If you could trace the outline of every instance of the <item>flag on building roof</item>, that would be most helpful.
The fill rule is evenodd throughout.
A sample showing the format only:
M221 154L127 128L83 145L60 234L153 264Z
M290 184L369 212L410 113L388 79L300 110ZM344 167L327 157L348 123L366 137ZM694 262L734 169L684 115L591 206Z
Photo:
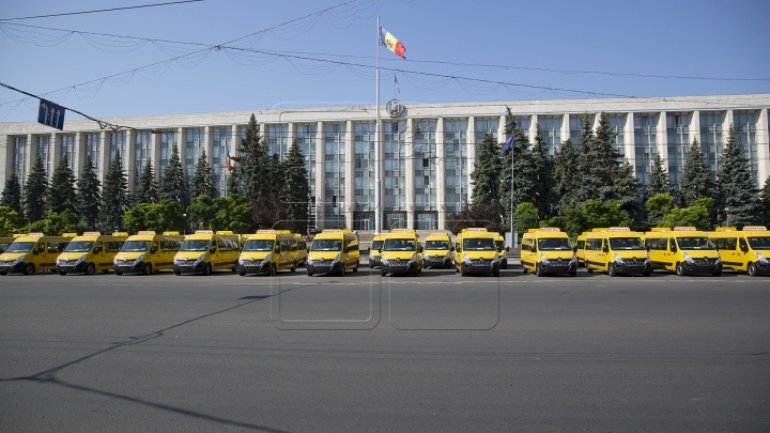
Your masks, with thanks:
M226 147L226 157L225 162L226 168L228 171L232 171L233 167L230 154L230 147L228 144Z
M394 80L395 92L398 94L400 94L400 87L397 78L396 74L394 74Z
M511 135L502 147L500 151L500 155L506 155L512 148L515 142L514 136L512 135Z
M406 49L403 43L397 38L392 34L386 30L382 27L380 27L380 33L382 44L391 51L398 56L406 60L405 53Z

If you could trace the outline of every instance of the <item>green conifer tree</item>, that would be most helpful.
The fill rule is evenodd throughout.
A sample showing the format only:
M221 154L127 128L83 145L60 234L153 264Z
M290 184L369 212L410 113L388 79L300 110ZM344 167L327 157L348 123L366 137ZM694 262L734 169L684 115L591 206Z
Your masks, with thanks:
M23 215L21 187L17 173L14 170L6 181L0 201L0 205L5 206L13 210L19 216Z
M472 202L474 205L481 204L500 204L500 189L502 174L502 164L499 155L499 147L492 134L486 133L483 141L479 147L479 154L477 162L471 175L471 182L473 190L472 197Z
M547 147L541 134L539 124L536 127L536 133L531 151L535 178L535 196L534 203L538 209L540 219L543 220L548 218L552 215L554 203L553 202L554 177L553 168L553 160L549 157Z
M157 203L159 200L159 187L154 174L154 170L152 164L152 160L148 158L140 178L135 197L136 199L136 203Z
M47 174L42 159L38 156L31 172L28 177L24 190L24 213L30 222L41 220L45 217L46 203L48 184Z
M679 197L681 198L681 204L685 207L693 206L699 198L715 197L715 185L711 178L709 171L705 163L704 157L697 139L694 139L688 151L687 158L683 167L680 183Z
M123 169L121 154L117 152L109 168L104 180L104 187L102 193L102 200L99 221L102 231L109 232L123 228L123 217L125 212L129 209L128 190L126 175Z
M100 209L101 197L100 189L101 184L96 173L92 158L88 156L85 162L85 165L78 178L77 185L77 200L78 198L77 212L84 221L88 229L92 230L96 229Z
M741 226L760 222L761 214L761 205L756 181L753 179L747 159L736 138L734 129L731 127L728 132L727 141L722 153L722 165L719 172L719 177L726 218L726 225L731 226Z
M647 196L651 197L657 194L671 194L671 191L668 174L663 165L663 161L660 155L656 153L652 168L650 173L649 182L647 186Z
M189 204L189 190L182 165L178 150L175 144L172 149L172 153L169 159L168 165L161 183L160 192L160 200L172 200L180 203L182 209L186 209Z
M195 173L193 178L192 193L193 199L205 194L213 197L215 196L215 192L213 182L213 178L212 169L207 160L207 156L205 150L201 154L198 160Z
M582 176L579 176L578 165L578 159L581 153L571 142L570 140L566 140L556 152L553 161L553 174L554 190L557 196L556 206L555 207L558 213L562 213L569 209L573 208L580 204L578 193L582 180Z
M770 177L769 175L764 184L761 195L761 200L763 207L763 224L770 226Z
M309 178L305 163L304 155L301 152L296 142L293 142L289 150L288 156L284 166L285 171L283 177L285 181L283 184L282 205L285 209L286 217L290 229L295 232L304 233L308 233L308 220L311 203L310 202L310 193Z
M48 190L48 195L47 202L49 211L55 212L59 214L68 209L77 215L77 199L75 183L76 183L75 175L69 166L68 158L65 155L60 161L53 173L50 186Z

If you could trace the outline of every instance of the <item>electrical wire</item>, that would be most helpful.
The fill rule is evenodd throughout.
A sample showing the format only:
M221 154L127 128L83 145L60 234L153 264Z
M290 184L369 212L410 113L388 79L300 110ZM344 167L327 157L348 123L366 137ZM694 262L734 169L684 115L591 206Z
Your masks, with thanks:
M54 17L78 15L87 14L128 10L146 8L173 5L187 3L200 2L204 0L180 0L178 1L130 6L102 9L71 12L34 16L7 18L0 18L0 21L11 21L33 19Z

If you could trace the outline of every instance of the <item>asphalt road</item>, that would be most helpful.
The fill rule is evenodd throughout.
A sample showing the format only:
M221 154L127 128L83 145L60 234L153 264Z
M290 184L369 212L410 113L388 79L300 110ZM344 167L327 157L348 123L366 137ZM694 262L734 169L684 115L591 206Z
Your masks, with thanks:
M361 432L366 431L525 432L770 432L770 278L752 278L726 273L721 277L679 277L657 273L650 277L611 278L603 275L539 278L508 269L499 277L459 277L451 271L429 270L417 278L381 276L364 271L344 277L308 277L302 272L274 277L241 277L227 272L206 277L162 275L144 276L0 276L0 432Z

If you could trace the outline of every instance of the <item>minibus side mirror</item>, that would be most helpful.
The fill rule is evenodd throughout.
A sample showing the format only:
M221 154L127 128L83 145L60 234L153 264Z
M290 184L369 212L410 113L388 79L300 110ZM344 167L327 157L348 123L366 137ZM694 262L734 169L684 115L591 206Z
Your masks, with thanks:
M95 254L99 254L102 250L103 249L99 246L95 246L97 247L94 247L93 252Z
M417 250L419 252L423 252L423 247L421 246L419 246Z
M449 250L451 251L455 251L455 248L452 246L450 246Z
M41 249L37 247L35 248L34 248L32 252L34 256L35 255L36 255L40 253Z
M503 248L502 247L498 247L496 248L497 252L502 252Z
M458 253L462 252L462 247L458 246L456 249L456 250Z
M578 249L577 246L574 246L572 250L573 250L574 253L576 253Z
M670 251L673 252L677 252L677 247L676 245L672 243L670 246Z
M310 250L310 247L307 247L307 251L309 254Z
M212 253L216 253L217 249L216 246L211 246L209 250L211 254Z
M150 248L150 253L156 253L158 251L158 247L154 245Z
M509 252L510 251L510 247L508 246L505 247L506 252Z
M274 250L275 253L279 253L281 252L281 248L280 246L276 246Z
M604 253L608 253L609 250L607 246L603 246L602 248L602 252Z
M747 253L749 250L748 246L745 244L741 243L740 248L740 249L743 253Z

